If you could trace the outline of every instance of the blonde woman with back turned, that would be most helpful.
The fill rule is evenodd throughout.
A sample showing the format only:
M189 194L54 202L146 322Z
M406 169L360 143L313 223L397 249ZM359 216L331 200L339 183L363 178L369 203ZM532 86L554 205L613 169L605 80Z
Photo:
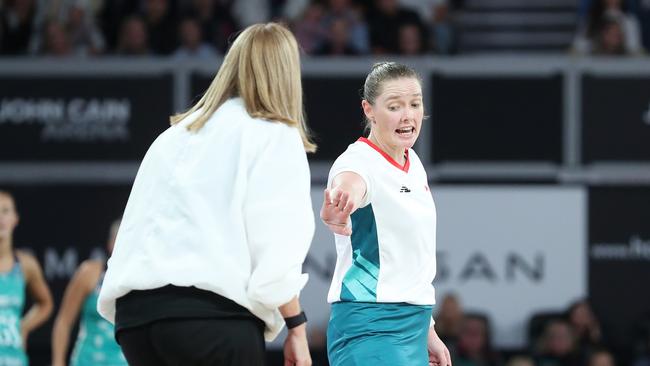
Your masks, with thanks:
M115 323L116 337L130 365L217 365L258 366L264 364L264 340L274 340L286 322L289 331L284 345L285 365L311 365L306 336L306 318L297 298L308 278L301 269L313 235L314 221L310 197L310 177L306 153L316 150L309 138L303 115L299 54L295 37L284 27L274 23L251 25L236 38L206 94L188 111L171 117L172 126L158 137L145 155L133 185L99 297L98 308L101 315Z

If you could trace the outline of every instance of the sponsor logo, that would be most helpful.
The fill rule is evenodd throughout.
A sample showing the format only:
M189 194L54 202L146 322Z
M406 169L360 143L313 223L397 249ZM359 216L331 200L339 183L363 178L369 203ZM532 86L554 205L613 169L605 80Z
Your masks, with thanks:
M524 282L531 283L541 283L545 280L546 260L544 253L526 254L509 251L502 256L496 256L478 251L471 253L461 261L461 267L451 266L450 254L444 251L437 251L437 273L434 283L443 283L454 280L458 285L470 282L499 283L499 282L514 283Z
M635 260L650 261L650 239L643 240L639 235L632 235L628 242L610 243L593 243L590 249L590 255L592 259L599 260Z
M84 98L80 97L68 100L48 98L6 98L0 99L0 126L42 126L40 133L41 142L121 142L128 141L129 137L128 123L131 118L131 104L128 99L106 98Z
M400 193L408 193L412 191L407 187L403 185L400 190Z

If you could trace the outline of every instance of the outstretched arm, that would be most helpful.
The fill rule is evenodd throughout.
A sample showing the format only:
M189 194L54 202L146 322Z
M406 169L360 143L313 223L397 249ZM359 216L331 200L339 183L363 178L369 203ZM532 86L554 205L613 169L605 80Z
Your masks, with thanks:
M367 187L365 182L361 176L353 172L345 171L335 176L331 184L324 192L324 200L320 214L322 220L332 232L342 235L352 235L351 227L348 225L350 216L361 204L367 192Z

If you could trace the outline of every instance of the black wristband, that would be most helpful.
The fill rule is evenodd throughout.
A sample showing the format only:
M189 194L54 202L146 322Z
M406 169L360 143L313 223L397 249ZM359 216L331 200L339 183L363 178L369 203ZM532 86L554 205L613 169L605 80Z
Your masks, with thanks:
M299 314L295 316L284 318L287 328L290 329L294 328L303 324L307 322L307 318L305 312L304 314L304 311Z

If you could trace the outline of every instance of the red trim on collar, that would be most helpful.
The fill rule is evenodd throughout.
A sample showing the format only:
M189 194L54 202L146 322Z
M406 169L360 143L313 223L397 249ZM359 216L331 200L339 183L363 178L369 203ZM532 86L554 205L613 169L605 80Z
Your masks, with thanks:
M406 160L403 166L396 162L393 158L383 151L383 150L368 139L364 137L360 137L357 141L363 142L367 144L372 148L378 152L390 163L397 168L403 171L408 173L410 165L409 153L408 149L405 149L405 156Z

